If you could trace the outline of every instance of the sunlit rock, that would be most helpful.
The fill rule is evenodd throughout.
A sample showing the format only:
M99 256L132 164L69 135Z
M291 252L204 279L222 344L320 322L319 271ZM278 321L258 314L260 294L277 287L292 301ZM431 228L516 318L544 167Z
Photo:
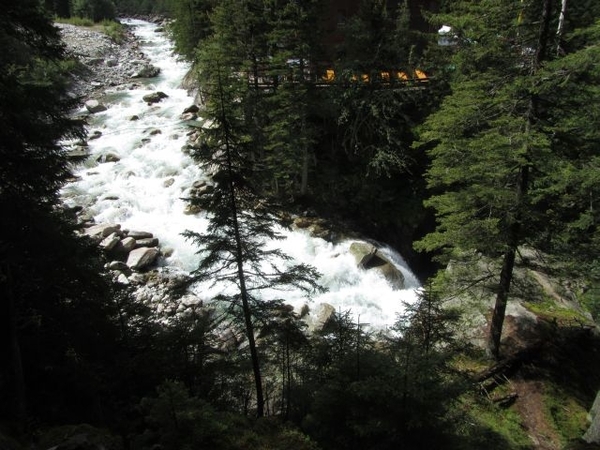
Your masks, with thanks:
M384 255L374 246L366 242L353 242L350 247L349 251L354 257L359 267L365 270L375 270L381 273L394 289L403 289L405 280L401 271Z
M189 204L185 206L183 213L186 215L194 215L199 213L203 210L197 205L195 205Z
M133 270L137 270L137 271L145 269L152 265L156 260L159 254L158 249L153 247L140 247L130 252L127 259L127 265Z
M89 236L96 237L101 237L103 238L108 236L113 233L119 233L121 228L121 224L98 224L90 227L85 230L84 233Z
M304 321L307 323L309 332L312 333L316 332L321 331L326 328L331 321L334 317L336 312L335 308L331 305L327 303L320 303L304 317Z
M141 239L152 238L153 234L149 232L146 231L130 230L128 231L127 232L127 236L136 239Z
M146 247L156 247L160 244L158 238L155 238L151 237L149 238L136 239L135 246L135 248Z
M106 106L95 99L91 99L85 102L85 106L89 113L93 114L108 110Z
M136 246L137 240L132 237L128 236L121 241L124 251L129 252L136 248Z
M107 269L116 271L125 272L129 271L129 268L125 262L121 261L112 261L108 263L107 263L106 267Z
M101 249L108 252L109 251L113 249L120 241L120 239L116 232L114 232L108 236L101 241L99 245Z
M160 69L150 64L146 64L138 69L134 71L134 73L130 76L133 78L154 78L160 74Z
M589 427L583 436L583 440L590 444L594 443L596 444L600 444L600 390L596 396L588 415L588 420L592 423L590 423Z

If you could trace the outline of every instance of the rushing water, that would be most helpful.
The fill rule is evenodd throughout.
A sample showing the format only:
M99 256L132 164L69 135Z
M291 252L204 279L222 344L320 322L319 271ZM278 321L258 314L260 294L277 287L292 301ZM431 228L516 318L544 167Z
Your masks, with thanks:
M140 48L161 71L160 77L139 81L137 89L117 89L108 92L104 101L109 110L91 116L89 122L90 135L101 131L101 137L89 141L90 158L75 171L79 179L63 189L64 201L72 206L81 205L90 211L97 223L120 223L123 228L150 231L160 239L161 247L172 249L172 254L160 262L161 266L185 272L193 270L199 262L194 245L182 237L181 233L186 230L201 232L206 229L207 220L204 214L190 215L183 214L186 204L182 199L195 181L208 178L181 149L186 143L186 134L189 130L180 118L182 111L193 102L186 92L178 87L189 67L187 63L179 61L173 53L171 44L164 34L155 32L156 25L144 21L128 20L140 42ZM393 290L378 272L360 270L348 250L351 242L343 242L335 245L322 239L311 237L307 232L280 230L288 238L277 243L293 260L313 265L322 275L320 283L329 290L309 300L309 307L326 302L341 311L350 310L354 317L379 328L393 323L397 312L403 311L403 302L414 302L419 283L400 255L389 249L381 249L405 275L406 290ZM143 96L158 91L164 92L169 96L159 103L149 106L142 100ZM285 292L286 301L298 308L308 302L299 292ZM195 293L204 300L210 300L216 292L206 286L195 286ZM118 156L117 162L97 163L96 159L109 154ZM139 120L129 120L135 115Z

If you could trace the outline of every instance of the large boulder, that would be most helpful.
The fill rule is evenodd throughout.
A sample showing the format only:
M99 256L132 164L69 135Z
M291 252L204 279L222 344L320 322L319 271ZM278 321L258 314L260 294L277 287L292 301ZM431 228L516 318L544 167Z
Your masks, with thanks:
M168 95L163 92L159 91L148 94L144 96L143 95L143 99L146 103L151 104L157 103L161 101L165 98L168 98Z
M327 303L321 303L316 305L314 309L310 311L304 319L308 326L308 331L311 333L322 331L327 329L328 326L334 318L336 313L335 308L331 305Z
M354 257L359 267L365 270L374 270L380 272L394 289L404 289L404 285L405 281L404 276L400 270L395 266L393 262L383 254L374 246L366 242L357 242L352 243L349 250Z
M105 105L94 99L91 99L85 102L85 106L89 113L94 114L100 112L106 111L108 109Z
M155 67L151 64L145 64L140 68L135 71L131 76L133 78L154 78L160 74L160 68Z
M141 247L131 251L128 256L126 264L133 270L140 271L146 269L152 265L156 260L159 254L159 249L152 247Z

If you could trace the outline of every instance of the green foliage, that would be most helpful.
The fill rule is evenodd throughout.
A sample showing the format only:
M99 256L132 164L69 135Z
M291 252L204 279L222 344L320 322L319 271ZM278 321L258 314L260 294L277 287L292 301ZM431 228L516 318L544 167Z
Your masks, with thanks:
M73 15L90 19L94 22L99 22L103 20L114 20L116 17L116 9L112 0L74 0L72 11Z
M114 0L114 3L118 12L119 16L129 16L151 14L169 15L170 10L173 0Z
M125 36L125 28L120 22L112 20L104 19L101 23L103 28L103 32L116 43L123 43Z
M151 447L158 444L167 448L180 448L184 449L207 448L218 450L244 450L250 448L260 450L284 450L292 448L299 450L314 450L318 448L308 437L289 425L283 425L276 419L264 419L253 422L242 416L217 412L205 402L190 395L182 385L172 382L165 382L157 390L157 396L144 398L141 403L141 407L144 412L146 429L134 439L133 448L137 450Z
M4 213L0 221L0 294L5 302L1 328L7 331L0 343L2 359L0 381L1 415L23 420L28 412L45 420L60 420L77 414L80 420L97 419L100 414L103 385L100 381L99 367L103 352L111 352L115 344L115 331L109 320L112 310L109 303L110 287L101 275L102 267L97 247L75 233L77 227L73 218L59 202L59 190L71 176L70 161L60 139L85 137L82 122L69 116L78 101L67 95L69 63L65 63L63 50L58 31L39 7L39 1L21 1L7 6L1 19L0 40L6 49L0 57L0 70L4 74L0 83L0 157L3 161L0 171L0 207ZM28 410L24 390L32 401ZM99 346L101 334L103 345Z
M95 25L94 21L88 18L78 17L60 17L54 20L59 23L65 23L77 26L86 27L92 27Z
M453 368L452 359L460 348L452 336L451 330L456 320L455 313L443 308L438 298L431 292L427 292L418 303L410 307L385 339L386 344L382 348L381 339L366 335L360 326L352 322L347 314L338 316L328 329L314 338L307 356L309 364L319 368L319 373L313 373L310 410L303 420L303 427L326 449L377 449L438 447L444 442L447 449L450 438L450 419L459 419L452 411L458 398L467 387L461 375Z
M591 238L585 242L591 249L596 246L595 212L590 209L589 200L596 197L595 189L591 187L588 168L596 166L596 158L586 150L586 143L597 142L595 131L588 128L588 117L597 115L595 110L590 110L588 100L598 95L597 70L587 63L596 45L572 49L567 55L551 38L551 30L557 23L556 11L552 14L551 2L481 1L457 2L439 19L452 25L457 41L450 63L456 68L452 84L452 94L445 98L439 110L430 116L422 130L421 142L430 147L431 166L426 174L431 196L425 204L436 211L437 228L415 244L417 249L436 253L443 262L471 256L474 264L481 256L502 259L498 266L499 280L495 287L496 301L490 329L490 350L497 357L503 319L510 288L517 248L525 243L576 265L595 265L596 258L583 251L575 254L564 251L575 230L584 231ZM589 27L584 31L595 45L599 42L596 27ZM567 43L582 31L561 35ZM574 76L564 78L571 70Z
M195 54L200 42L210 36L212 29L210 17L217 2L213 0L172 0L170 7L171 14L176 20L169 25L174 39L176 51L184 56L191 61L195 61Z
M167 448L221 448L223 440L227 439L227 427L219 422L215 412L207 403L199 399L191 397L182 385L174 382L165 382L157 390L157 398L144 398L141 403L141 407L145 412L145 420L149 427L139 439L135 447L140 448L148 447L154 444L158 444Z
M478 446L485 446L491 450L511 449L512 450L527 450L533 448L531 440L527 433L524 429L522 423L522 417L513 409L501 408L486 401L476 400L464 405L464 407L469 417L470 426L465 427L463 433L468 437L470 444L464 448L472 448Z
M545 389L544 396L544 401L545 411L551 423L560 434L564 444L578 439L584 434L590 424L587 419L588 411L587 406L582 404L581 400L574 397L569 393L557 386L551 384Z

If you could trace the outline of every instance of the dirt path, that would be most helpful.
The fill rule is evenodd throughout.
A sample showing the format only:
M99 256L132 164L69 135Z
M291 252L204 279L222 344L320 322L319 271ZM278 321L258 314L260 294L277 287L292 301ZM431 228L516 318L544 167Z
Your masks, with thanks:
M535 448L541 450L559 450L562 446L560 437L548 419L544 410L543 387L542 383L538 381L520 380L512 380L512 387L519 396L514 406L523 419L523 425Z

